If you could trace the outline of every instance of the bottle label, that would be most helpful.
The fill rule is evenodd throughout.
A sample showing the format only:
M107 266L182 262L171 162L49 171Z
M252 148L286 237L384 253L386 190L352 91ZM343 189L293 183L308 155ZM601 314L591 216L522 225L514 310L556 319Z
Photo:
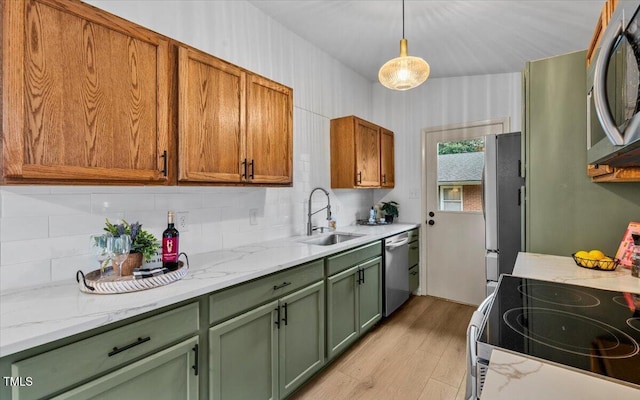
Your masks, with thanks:
M178 262L178 240L177 236L172 238L163 238L162 243L162 262Z

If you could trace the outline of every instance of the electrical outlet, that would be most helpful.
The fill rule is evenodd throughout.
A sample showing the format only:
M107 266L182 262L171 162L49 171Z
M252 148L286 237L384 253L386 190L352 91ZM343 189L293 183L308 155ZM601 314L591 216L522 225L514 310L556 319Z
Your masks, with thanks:
M177 212L176 215L177 219L176 223L177 227L178 232L187 232L189 229L189 213L187 212Z
M250 209L249 212L249 219L250 225L258 225L257 218L258 209Z

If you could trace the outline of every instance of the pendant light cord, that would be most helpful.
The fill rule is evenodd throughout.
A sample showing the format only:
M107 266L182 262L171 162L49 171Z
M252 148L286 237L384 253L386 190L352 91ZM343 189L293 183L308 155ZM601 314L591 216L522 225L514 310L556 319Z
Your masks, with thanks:
M402 0L402 34L403 40L405 37L405 2L406 1Z

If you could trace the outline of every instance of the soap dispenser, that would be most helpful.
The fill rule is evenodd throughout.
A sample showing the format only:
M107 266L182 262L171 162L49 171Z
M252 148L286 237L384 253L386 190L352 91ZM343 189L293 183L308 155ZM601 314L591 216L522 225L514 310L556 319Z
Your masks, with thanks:
M369 220L368 222L371 224L375 224L376 222L376 212L374 208L375 207L371 207L370 213Z

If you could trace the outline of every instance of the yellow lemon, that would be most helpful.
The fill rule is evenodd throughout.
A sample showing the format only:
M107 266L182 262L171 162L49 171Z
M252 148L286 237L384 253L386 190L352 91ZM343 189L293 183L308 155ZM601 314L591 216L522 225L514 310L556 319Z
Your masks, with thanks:
M602 251L593 249L589 253L589 258L596 260L599 260L605 257L605 255Z
M575 253L575 257L580 258L586 258L590 255L589 254L587 251L581 250Z

